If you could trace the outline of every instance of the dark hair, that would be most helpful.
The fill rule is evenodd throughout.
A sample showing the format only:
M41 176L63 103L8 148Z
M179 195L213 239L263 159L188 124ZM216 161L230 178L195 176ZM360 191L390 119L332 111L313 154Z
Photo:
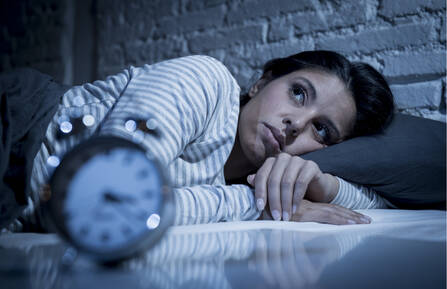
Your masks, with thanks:
M263 77L269 76L268 82L272 80L298 70L313 68L325 71L337 76L344 82L351 93L354 99L357 111L356 120L351 133L349 137L379 133L391 122L393 116L394 106L393 95L386 81L382 75L370 65L360 62L351 62L343 56L338 53L331 51L318 50L316 51L307 51L292 55L288 57L272 59L265 64L263 68ZM241 105L243 105L250 99L242 98Z

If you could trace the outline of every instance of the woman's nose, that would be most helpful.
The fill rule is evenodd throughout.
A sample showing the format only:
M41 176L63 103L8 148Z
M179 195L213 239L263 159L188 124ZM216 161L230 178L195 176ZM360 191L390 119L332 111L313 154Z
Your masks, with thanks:
M286 129L285 134L286 132L286 137L291 137L289 136L296 137L301 133L301 132L304 128L304 125L302 121L298 120L293 120L289 118L284 118L283 121L284 124L286 124Z

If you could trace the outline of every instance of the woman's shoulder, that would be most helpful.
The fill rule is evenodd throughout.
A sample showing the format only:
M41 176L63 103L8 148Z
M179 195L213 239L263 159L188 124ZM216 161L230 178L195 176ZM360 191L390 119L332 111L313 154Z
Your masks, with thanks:
M194 67L199 68L205 70L223 70L227 72L228 72L228 70L222 62L215 58L207 55L188 55L190 56L185 56L168 60L165 62L177 63L175 64L183 65L187 67Z
M146 66L147 69L161 69L165 68L170 71L175 71L176 74L186 74L191 77L192 75L196 78L203 79L205 78L211 80L217 81L220 83L224 81L227 82L231 82L237 84L236 80L231 73L223 63L217 59L213 57L206 55L188 55L190 56L185 56L162 61L151 65Z

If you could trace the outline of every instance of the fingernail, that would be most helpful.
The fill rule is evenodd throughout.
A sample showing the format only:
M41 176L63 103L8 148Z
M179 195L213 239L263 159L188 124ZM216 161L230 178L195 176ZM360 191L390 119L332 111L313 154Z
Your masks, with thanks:
M356 224L356 222L352 220L347 220L347 223L350 224Z
M254 176L256 175L249 175L247 178L248 183L252 184L253 180L254 180Z
M296 213L296 209L297 209L296 205L293 205L292 210L294 215Z
M263 199L257 199L256 203L258 210L262 211L264 209L265 205Z
M272 216L275 221L277 221L281 219L281 218L280 214L278 210L273 210L272 212Z
M285 221L289 221L289 216L288 212L284 211L283 214L283 220Z

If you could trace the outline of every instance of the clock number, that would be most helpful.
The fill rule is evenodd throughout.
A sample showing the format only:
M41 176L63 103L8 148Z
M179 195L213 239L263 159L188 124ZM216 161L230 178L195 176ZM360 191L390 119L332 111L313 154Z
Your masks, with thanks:
M149 173L147 169L143 169L139 171L138 171L136 175L136 176L138 180L145 179L148 177Z
M90 230L91 229L87 226L86 225L82 226L79 232L79 234L83 237L87 236L89 234Z
M131 165L134 159L134 155L130 153L126 153L123 159L123 165L125 166L127 166Z
M154 198L154 194L152 190L146 190L144 193L144 197L148 199L150 199Z
M100 236L101 241L104 242L108 242L110 239L110 234L107 232L102 232L102 234Z
M127 225L123 225L121 228L121 231L123 235L127 235L131 233L132 231L131 227Z

